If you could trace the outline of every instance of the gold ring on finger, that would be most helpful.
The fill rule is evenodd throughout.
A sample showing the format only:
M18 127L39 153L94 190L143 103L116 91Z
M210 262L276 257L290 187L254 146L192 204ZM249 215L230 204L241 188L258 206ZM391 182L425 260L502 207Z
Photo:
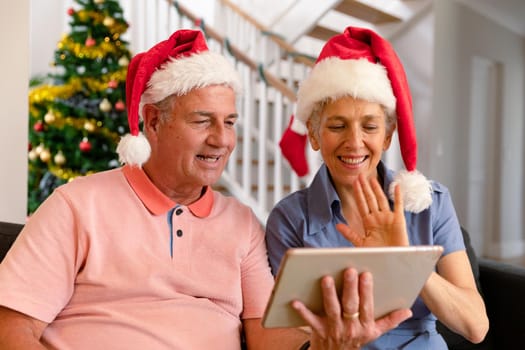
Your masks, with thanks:
M349 319L353 320L358 318L359 316L359 312L351 313L351 314L344 311L343 311L342 315L343 319Z

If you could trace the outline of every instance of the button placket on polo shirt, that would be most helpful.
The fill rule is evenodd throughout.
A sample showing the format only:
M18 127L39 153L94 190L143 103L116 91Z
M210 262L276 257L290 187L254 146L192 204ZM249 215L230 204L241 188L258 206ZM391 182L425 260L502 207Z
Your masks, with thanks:
M184 211L183 210L183 209L179 207L175 210L175 214L178 216L182 215ZM183 235L183 230L181 229L177 229L176 232L177 237L182 237Z
M179 220L176 219L184 213L184 209L180 205L176 205L176 206L168 211L167 215L167 219L169 227L169 246L170 256L173 260L174 254L175 237L181 238L185 235L183 229L179 226L180 224Z

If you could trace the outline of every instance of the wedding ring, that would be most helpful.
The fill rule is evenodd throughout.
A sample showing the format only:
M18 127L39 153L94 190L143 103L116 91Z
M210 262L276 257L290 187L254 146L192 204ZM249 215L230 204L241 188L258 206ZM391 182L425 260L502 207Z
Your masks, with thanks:
M359 316L359 312L357 312L350 314L344 311L343 311L342 315L343 319L357 319Z

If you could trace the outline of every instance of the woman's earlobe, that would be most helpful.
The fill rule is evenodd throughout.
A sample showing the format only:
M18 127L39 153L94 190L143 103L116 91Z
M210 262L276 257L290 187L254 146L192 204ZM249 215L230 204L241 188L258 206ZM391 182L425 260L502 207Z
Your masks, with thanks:
M314 151L318 151L320 148L319 144L317 140L314 136L309 133L308 135L309 141L311 146Z
M391 137L389 138L384 141L383 150L383 151L387 151L389 149L391 142Z
M389 148L391 144L393 135L394 135L395 127L390 133L390 134L386 136L383 147L383 151L387 151Z
M310 120L308 120L306 124L307 128L307 135L311 146L314 151L318 151L320 148L319 143L315 135L314 129L310 122Z
M318 151L320 149L318 140L317 139L314 135L314 134L309 127L308 131L307 135L308 135L309 142L311 146L314 151Z

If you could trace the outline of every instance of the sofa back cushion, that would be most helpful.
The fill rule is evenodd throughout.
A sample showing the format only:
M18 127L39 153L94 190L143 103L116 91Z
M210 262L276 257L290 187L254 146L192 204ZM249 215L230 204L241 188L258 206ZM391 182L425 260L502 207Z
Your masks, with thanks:
M22 224L3 222L0 221L0 263L15 240L21 230L22 230L23 226Z

